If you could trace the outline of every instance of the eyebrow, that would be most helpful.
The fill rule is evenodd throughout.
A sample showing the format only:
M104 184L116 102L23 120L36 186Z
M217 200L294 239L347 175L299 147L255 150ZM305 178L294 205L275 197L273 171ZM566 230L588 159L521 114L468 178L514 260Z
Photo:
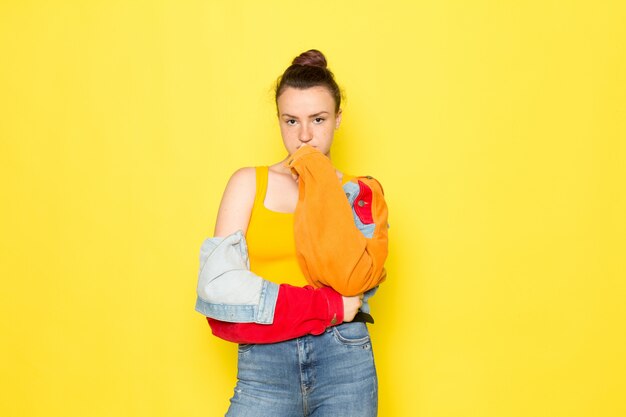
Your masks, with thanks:
M324 114L328 114L330 113L326 111L322 111L308 116L309 118L313 118ZM296 119L299 117L284 113L280 116L283 117L287 116L287 117Z

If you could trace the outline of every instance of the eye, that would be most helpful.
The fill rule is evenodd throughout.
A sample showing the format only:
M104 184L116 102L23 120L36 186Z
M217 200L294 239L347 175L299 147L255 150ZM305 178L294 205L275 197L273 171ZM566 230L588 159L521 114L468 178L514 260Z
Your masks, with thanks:
M318 117L314 119L314 123L317 124L321 124L325 119L321 117Z
M296 124L296 120L294 119L289 119L285 121L286 124L290 126L292 126Z

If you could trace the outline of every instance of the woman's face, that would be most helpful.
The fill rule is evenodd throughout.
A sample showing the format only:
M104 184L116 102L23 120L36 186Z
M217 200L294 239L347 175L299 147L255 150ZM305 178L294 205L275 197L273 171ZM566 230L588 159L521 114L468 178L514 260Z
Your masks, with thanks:
M286 88L278 98L277 102L279 123L284 145L290 155L305 144L313 147L329 157L335 129L339 127L341 120L341 110L335 114L335 102L331 94L325 86L317 86L306 89Z

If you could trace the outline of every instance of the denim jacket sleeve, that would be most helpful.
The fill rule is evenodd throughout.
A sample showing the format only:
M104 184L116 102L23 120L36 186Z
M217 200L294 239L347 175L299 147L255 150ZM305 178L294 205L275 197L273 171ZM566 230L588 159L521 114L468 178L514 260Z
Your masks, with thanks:
M272 324L244 323L234 323L216 320L206 317L214 335L222 339L237 343L274 343L309 334L316 335L323 333L328 327L343 323L343 303L341 295L330 287L314 288L310 286L296 287L281 283Z
M245 240L241 231L224 238L207 238L201 247L199 276L197 290L196 310L206 316L214 335L228 341L239 343L272 343L286 340L308 334L320 334L329 326L343 322L343 304L341 295L331 288L295 287L285 284L277 285L261 278L249 271L249 262Z
M242 232L238 231L224 238L215 237L206 239L202 245L200 253L200 266L197 289L196 311L206 316L217 320L229 322L271 324L273 321L279 286L256 275L249 270L249 261L246 242Z

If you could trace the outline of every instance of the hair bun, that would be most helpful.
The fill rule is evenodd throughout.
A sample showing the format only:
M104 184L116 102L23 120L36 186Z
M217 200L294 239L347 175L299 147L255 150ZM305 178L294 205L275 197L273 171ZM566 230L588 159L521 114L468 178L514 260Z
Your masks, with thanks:
M325 68L327 68L327 62L325 56L320 51L315 49L312 49L302 53L292 61L292 65L311 66Z

